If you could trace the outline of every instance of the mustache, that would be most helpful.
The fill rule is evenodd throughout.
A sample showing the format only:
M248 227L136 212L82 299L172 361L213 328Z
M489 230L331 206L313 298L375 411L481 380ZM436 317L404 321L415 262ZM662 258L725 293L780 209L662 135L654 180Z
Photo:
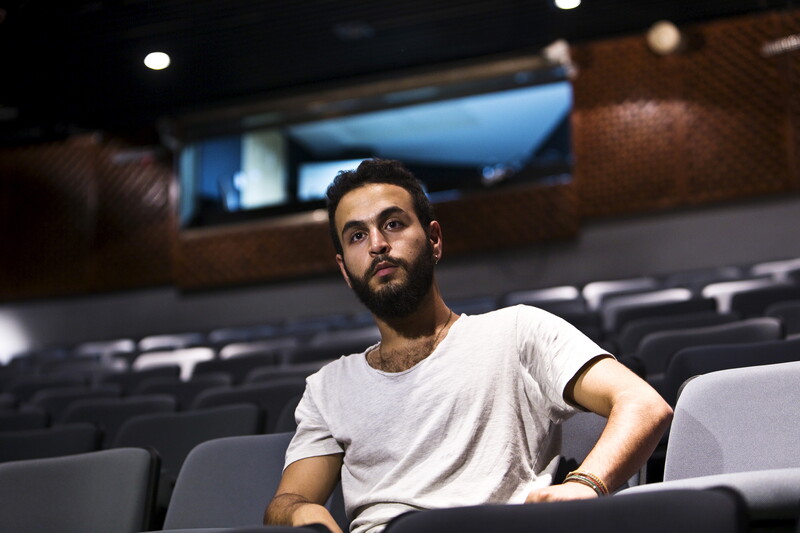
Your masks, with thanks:
M407 261L397 258L392 258L387 255L379 255L374 258L371 263L369 273L374 274L377 270L377 266L381 263L388 263L394 266L399 266L407 269L409 265Z

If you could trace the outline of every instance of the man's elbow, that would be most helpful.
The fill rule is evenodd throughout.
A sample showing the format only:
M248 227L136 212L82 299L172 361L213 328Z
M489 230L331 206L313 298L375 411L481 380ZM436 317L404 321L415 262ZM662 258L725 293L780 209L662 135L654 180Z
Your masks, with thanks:
M284 494L276 494L267 506L264 512L263 521L264 525L291 525L291 508L298 503L299 497L295 495L283 493Z
M672 408L661 396L656 393L649 400L646 408L651 417L652 423L655 431L661 436L669 426L672 420L674 412Z

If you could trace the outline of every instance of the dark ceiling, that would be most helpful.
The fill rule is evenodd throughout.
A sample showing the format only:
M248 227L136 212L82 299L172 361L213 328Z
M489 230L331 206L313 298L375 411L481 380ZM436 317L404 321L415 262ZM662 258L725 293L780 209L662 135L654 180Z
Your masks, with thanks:
M440 64L485 56L537 50L560 37L572 42L642 31L659 19L668 19L680 24L792 6L795 0L585 0L577 10L559 11L547 0L495 0L491 1L391 0L301 0L276 2L245 0L190 0L0 1L0 50L3 71L0 94L0 142L8 143L56 136L78 129L118 129L144 127L158 118L260 97L275 92L289 93L315 84L344 82L355 77L374 76L403 69L430 68ZM172 55L172 66L164 71L150 71L142 65L143 56L156 49Z

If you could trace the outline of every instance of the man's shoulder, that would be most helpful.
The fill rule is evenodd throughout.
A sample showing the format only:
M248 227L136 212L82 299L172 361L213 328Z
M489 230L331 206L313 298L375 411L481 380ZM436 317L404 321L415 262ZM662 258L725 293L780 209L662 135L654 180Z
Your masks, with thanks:
M529 317L543 317L550 314L541 309L529 305L521 304L510 306L497 309L480 314L472 315L467 315L471 322L473 320L498 321L515 320L521 315L525 315Z
M364 351L343 355L338 358L331 361L323 366L308 378L308 383L313 384L332 381L330 380L341 380L353 375L355 370L362 365L365 353L374 347L369 345Z

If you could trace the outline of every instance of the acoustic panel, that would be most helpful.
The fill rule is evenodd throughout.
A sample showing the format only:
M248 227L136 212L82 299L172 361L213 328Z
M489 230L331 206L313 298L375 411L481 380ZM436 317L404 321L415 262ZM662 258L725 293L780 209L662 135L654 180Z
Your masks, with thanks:
M6 207L3 230L5 283L0 284L0 299L48 297L166 284L171 281L171 248L175 232L169 192L172 182L172 174L168 165L160 164L141 151L131 151L121 142L103 139L96 135L79 135L63 141L0 150L0 181Z
M683 51L663 57L648 49L644 34L574 46L573 57L579 71L574 83L573 137L575 158L574 176L583 216L615 215L748 197L799 189L798 175L790 160L796 130L787 121L795 91L785 78L798 71L781 66L781 60L762 56L761 49L765 43L799 30L796 11L730 19L684 28L687 44Z
M189 230L180 233L175 265L175 284L184 289L194 289L219 287L336 272L335 251L330 239L326 211L320 211L298 219L248 224L224 228ZM435 204L436 216L442 225L447 255L504 248L549 240L575 237L579 227L576 195L569 184L548 187L534 186L508 188Z

